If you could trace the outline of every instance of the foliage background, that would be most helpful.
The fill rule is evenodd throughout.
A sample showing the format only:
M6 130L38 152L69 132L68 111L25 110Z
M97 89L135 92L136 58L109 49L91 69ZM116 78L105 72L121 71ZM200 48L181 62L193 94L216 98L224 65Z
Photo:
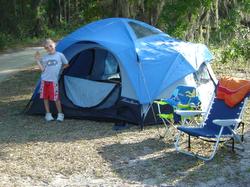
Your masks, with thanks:
M50 37L57 40L81 26L95 20L111 17L125 17L137 19L146 22L159 28L174 37L188 41L205 43L217 54L216 59L224 63L236 60L240 62L247 62L249 58L250 44L249 40L250 36L250 0L194 0L190 1L186 0L0 0L1 5L0 8L0 50L12 47L34 44L39 43L44 37Z

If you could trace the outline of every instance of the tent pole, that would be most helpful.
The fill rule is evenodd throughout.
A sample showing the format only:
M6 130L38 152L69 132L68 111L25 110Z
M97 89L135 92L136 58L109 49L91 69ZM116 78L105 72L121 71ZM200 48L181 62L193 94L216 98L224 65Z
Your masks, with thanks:
M142 67L142 63L141 65L138 55L137 54L137 58L139 67L142 77L144 85L144 86L146 90L147 95L150 102L149 103L149 107L147 111L146 113L145 111L145 113L143 112L141 128L143 131L144 126L144 122L146 115L147 114L151 107L153 115L153 116L156 123L157 123L156 115L153 106L152 108L153 102L149 92L149 88L148 90L146 79L142 69L143 69Z

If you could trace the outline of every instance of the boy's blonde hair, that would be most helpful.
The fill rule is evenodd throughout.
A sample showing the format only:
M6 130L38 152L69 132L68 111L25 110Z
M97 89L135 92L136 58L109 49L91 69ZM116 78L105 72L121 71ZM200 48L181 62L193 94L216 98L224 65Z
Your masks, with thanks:
M49 38L45 40L43 44L43 46L47 46L51 44L55 45L55 42L51 39Z

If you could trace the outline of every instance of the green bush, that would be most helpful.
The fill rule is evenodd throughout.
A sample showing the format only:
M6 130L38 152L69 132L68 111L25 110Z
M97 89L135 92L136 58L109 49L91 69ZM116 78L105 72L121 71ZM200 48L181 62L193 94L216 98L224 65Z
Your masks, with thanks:
M236 61L236 60L240 62L246 63L247 61L250 57L249 50L250 52L250 42L247 40L232 40L232 42L223 49L221 57L222 57L221 60L222 63L227 63L231 61Z
M10 35L3 33L0 32L0 50L2 50L6 48L11 42L12 44L12 37Z

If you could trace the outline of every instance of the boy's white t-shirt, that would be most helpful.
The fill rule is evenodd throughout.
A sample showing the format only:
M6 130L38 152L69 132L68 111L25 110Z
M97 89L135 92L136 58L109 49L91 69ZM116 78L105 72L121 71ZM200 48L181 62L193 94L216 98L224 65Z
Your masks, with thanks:
M63 64L68 64L68 61L63 54L59 52L55 52L54 54L48 54L42 57L41 64L44 68L44 70L41 75L41 79L44 81L48 81L57 83L59 78L59 77Z

